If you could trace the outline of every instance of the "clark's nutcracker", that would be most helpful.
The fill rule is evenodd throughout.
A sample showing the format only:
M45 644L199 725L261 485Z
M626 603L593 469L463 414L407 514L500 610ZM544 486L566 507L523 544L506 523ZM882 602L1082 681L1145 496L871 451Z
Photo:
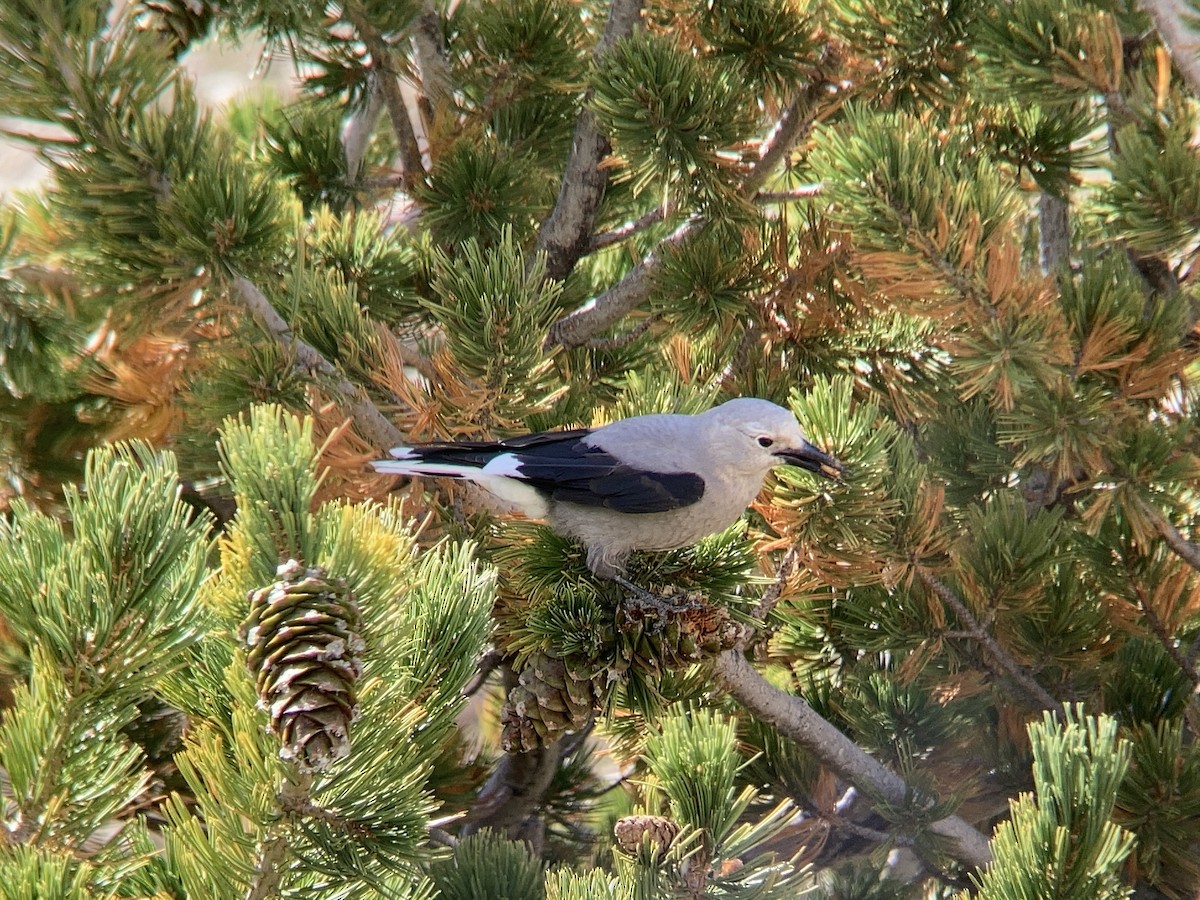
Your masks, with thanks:
M732 524L756 497L770 468L782 464L796 465L831 478L840 476L843 464L809 442L790 411L764 400L739 397L698 415L661 414L637 416L596 428L537 433L493 442L448 442L392 448L391 459L371 463L377 472L413 476L441 476L471 480L534 518L545 519L554 531L578 539L586 549L588 566L597 576L620 579L627 556L634 550L666 550L687 546Z

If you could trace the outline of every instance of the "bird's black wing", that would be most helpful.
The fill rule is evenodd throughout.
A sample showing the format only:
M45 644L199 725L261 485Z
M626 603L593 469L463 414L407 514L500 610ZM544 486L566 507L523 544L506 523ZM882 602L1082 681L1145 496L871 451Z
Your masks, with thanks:
M586 442L590 428L533 434L494 442L456 442L416 447L423 461L473 465L481 467L501 456L512 457L511 476L520 479L553 500L606 508L625 513L651 513L677 509L695 503L704 495L704 480L696 473L665 473L637 468Z
M648 513L672 510L695 503L704 495L703 478L693 473L665 473L642 469L623 462L611 454L587 443L585 433L568 440L534 443L512 451L519 461L519 478L543 491L553 500L606 508L625 513Z

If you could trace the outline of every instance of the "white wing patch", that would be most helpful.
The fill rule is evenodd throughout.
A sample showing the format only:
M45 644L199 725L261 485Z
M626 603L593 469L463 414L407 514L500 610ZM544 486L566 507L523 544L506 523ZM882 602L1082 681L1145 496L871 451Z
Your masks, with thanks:
M521 461L517 456L511 453L504 453L493 458L480 470L483 474L493 476L502 476L519 479L523 478Z

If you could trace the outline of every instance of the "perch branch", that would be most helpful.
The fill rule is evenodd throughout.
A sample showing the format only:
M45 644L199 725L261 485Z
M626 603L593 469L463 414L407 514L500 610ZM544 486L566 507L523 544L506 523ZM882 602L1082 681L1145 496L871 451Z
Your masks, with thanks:
M294 354L296 369L307 374L318 374L327 378L362 437L378 447L396 446L404 441L404 434L381 413L362 388L349 381L314 347L296 336L286 322L259 288L241 274L233 279L234 292L242 304L272 337Z
M729 693L749 711L816 756L828 767L849 783L895 807L903 806L910 797L909 787L902 778L881 764L813 710L802 698L787 693L773 686L748 662L739 650L729 650L718 656L715 662L715 673ZM992 860L987 838L959 816L949 816L930 825L930 831L946 839L954 858L971 867L981 869Z

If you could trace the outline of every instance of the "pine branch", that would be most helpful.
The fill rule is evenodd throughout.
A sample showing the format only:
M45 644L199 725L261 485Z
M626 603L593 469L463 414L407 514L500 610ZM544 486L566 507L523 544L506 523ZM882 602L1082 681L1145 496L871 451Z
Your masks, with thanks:
M585 253L589 254L607 248L639 233L665 220L677 210L677 204L668 201L649 211L634 221L614 230L593 236ZM819 196L823 190L823 185L817 183L805 185L787 191L760 191L754 195L753 200L756 204L766 205L792 202Z
M910 789L903 779L874 759L811 708L803 699L777 689L757 672L738 650L729 650L716 657L715 673L729 693L749 711L816 756L828 767L851 784L893 806L903 807L910 798ZM950 854L958 861L973 868L984 868L992 859L987 839L959 816L949 816L930 825L929 830L948 841Z
M968 275L958 268L942 249L938 247L930 236L917 230L911 209L891 203L890 207L906 230L912 237L912 244L963 298L972 302L987 312L990 318L995 319L999 314L995 305L987 294L974 285Z
M563 758L564 740L527 752L509 752L503 756L481 790L473 806L464 819L461 837L465 837L485 827L501 831L518 826L537 810Z
M290 858L292 852L289 842L283 834L277 833L269 837L262 847L247 894L247 900L266 900L279 895L282 873ZM276 797L276 802L279 809L286 814L308 803L307 792L312 780L307 777L302 785L285 779Z
M242 304L277 341L295 355L297 369L306 374L316 373L328 378L361 435L376 447L391 447L403 442L404 436L380 411L368 397L363 389L347 380L316 348L295 336L290 327L258 287L243 276L237 275L233 282L235 293Z
M797 547L793 544L785 553L778 567L775 580L766 588L751 614L753 619L764 623L777 604L786 586L789 579L795 570L799 558Z
M655 314L648 317L624 334L618 335L611 338L591 338L586 344L589 348L605 350L614 350L626 346L634 341L649 330L662 316Z
M585 105L578 117L569 156L555 207L540 229L536 242L534 259L539 252L546 255L546 276L553 280L562 280L589 249L596 218L608 180L607 170L599 168L601 161L611 148L607 137L599 132L594 115ZM641 16L643 0L613 0L604 33L595 52L596 62L602 60L616 42L632 33Z
M1039 196L1038 215L1040 243L1040 255L1041 267L1044 274L1052 274L1063 270L1069 265L1070 243L1070 230L1069 205L1066 200L1043 191Z
M263 847L255 868L250 887L245 900L265 900L272 897L278 896L281 878L280 869L286 864L292 850L284 837L277 835L269 839Z
M1200 27L1197 23L1197 11L1194 4L1183 0L1139 0L1139 5L1150 15L1163 42L1170 51L1175 64L1195 95L1200 95Z
M1142 509L1155 526L1160 535L1171 549L1189 565L1200 572L1200 545L1188 540L1159 510L1150 504L1142 502Z
M1167 629L1162 620L1153 607L1142 585L1138 584L1135 588L1138 598L1138 605L1152 632L1161 646L1193 684L1193 692L1200 695L1200 673L1189 657L1181 649L1178 643Z
M824 185L818 182L799 186L792 189L781 191L758 191L753 198L756 203L765 204L786 203L820 196L824 190Z
M581 346L598 333L603 332L644 303L651 295L654 278L670 250L682 244L700 231L705 219L693 217L662 242L621 280L588 306L572 312L553 324L546 342L548 346L561 345L568 348ZM771 132L758 161L742 182L740 189L743 196L752 197L782 162L791 148L806 138L826 111L829 100L841 90L836 74L828 74L814 79L789 105ZM832 65L837 66L839 61L831 58Z
M349 3L344 6L347 18L358 33L371 57L373 70L376 76L396 134L405 190L411 192L424 179L425 175L421 154L406 103L401 90L398 71L392 58L391 49L360 7L355 3Z
M955 612L956 616L967 626L966 634L985 650L985 665L998 667L1002 672L995 673L1012 681L1025 696L1036 708L1049 710L1061 716L1065 713L1062 704L1053 697L1001 647L973 615L963 601L947 586L922 565L916 563L914 570L922 582L940 599Z
M675 204L667 202L649 211L634 221L614 230L592 237L585 253L593 253L618 243L643 231L663 221L676 210Z

